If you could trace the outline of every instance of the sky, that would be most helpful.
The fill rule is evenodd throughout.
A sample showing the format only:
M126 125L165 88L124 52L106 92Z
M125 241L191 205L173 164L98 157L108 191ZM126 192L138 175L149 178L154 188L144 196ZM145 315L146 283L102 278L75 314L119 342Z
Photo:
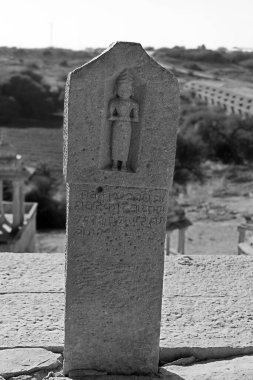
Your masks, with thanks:
M108 47L113 41L130 41L139 42L145 47L150 46L157 47L171 47L177 45L189 47L195 47L204 44L209 48L228 47L253 48L253 0L0 0L1 17L0 26L0 46L11 46L31 48L38 48L52 46L79 50L89 47Z

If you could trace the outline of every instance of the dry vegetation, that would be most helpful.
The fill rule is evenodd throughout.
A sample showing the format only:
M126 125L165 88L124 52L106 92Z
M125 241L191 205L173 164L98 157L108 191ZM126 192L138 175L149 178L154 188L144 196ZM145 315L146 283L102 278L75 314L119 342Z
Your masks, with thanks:
M220 110L211 110L205 105L183 94L181 98L181 114L175 177L174 193L177 200L186 210L194 225L189 230L190 253L200 253L199 243L204 240L218 244L215 240L226 241L228 237L222 235L221 231L231 230L224 225L223 230L218 228L219 223L234 225L232 233L233 248L237 234L235 227L240 221L251 196L251 190L243 191L244 187L253 188L252 177L246 175L245 186L234 184L244 169L248 172L252 161L253 143L252 121L242 122L237 118L229 118ZM36 49L32 50L11 48L0 48L0 107L1 99L12 98L9 104L10 110L14 110L13 117L9 120L1 122L1 110L0 114L0 124L8 129L9 140L16 146L18 152L22 154L27 165L38 169L27 189L28 196L40 202L42 218L38 226L47 227L48 221L45 217L48 205L58 214L52 227L61 227L64 223L58 221L65 217L63 210L65 197L62 172L62 115L65 81L68 72L85 63L102 51L101 50L75 51L60 49ZM220 79L235 79L238 86L253 88L252 64L253 53L228 52L224 49L215 52L202 48L188 50L181 47L160 49L156 50L149 48L149 53L164 64L181 70L175 72L181 82L192 79L192 72L196 71L205 75L212 75ZM22 88L27 87L27 102L23 104L23 93L18 91L17 83L22 83ZM233 213L232 203L238 204L239 199L244 206ZM37 102L31 111L27 106L34 99L36 93ZM231 251L229 244L225 244L220 253ZM229 211L222 209L221 204L227 202ZM216 167L225 164L225 169L217 172ZM5 111L9 109L4 102L1 109ZM37 111L41 114L41 118L34 117ZM228 177L235 167L234 177ZM207 168L205 161L214 163ZM230 191L236 187L233 195ZM40 188L45 190L43 195Z

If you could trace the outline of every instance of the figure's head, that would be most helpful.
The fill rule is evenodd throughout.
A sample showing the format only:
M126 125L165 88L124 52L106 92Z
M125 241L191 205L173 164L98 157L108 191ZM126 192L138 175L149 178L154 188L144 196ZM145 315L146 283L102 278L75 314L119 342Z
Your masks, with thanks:
M132 94L133 96L133 78L129 71L125 70L118 76L116 83L116 91L118 96L124 99L127 99L131 97Z

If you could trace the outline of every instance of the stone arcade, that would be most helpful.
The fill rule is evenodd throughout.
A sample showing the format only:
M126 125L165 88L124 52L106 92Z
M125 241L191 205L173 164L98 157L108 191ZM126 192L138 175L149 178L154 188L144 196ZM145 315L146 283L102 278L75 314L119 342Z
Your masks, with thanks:
M64 145L64 169L66 178L68 199L66 286L64 373L72 377L92 374L131 375L152 375L158 372L160 326L164 260L164 250L166 215L168 202L168 190L173 176L176 141L176 131L179 108L179 93L177 81L174 76L158 64L136 43L118 42L92 61L70 73L67 84L65 110Z

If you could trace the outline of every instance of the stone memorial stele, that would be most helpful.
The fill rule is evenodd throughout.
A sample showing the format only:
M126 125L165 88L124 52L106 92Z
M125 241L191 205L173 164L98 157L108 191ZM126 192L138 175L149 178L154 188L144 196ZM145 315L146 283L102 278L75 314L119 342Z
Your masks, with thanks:
M64 135L64 170L67 186L66 295L64 363L64 374L73 377L83 377L91 375L152 375L158 373L160 326L164 261L165 228L169 189L172 179L174 167L177 125L179 109L179 90L176 78L152 59L138 43L118 42L92 60L69 74L66 89Z

